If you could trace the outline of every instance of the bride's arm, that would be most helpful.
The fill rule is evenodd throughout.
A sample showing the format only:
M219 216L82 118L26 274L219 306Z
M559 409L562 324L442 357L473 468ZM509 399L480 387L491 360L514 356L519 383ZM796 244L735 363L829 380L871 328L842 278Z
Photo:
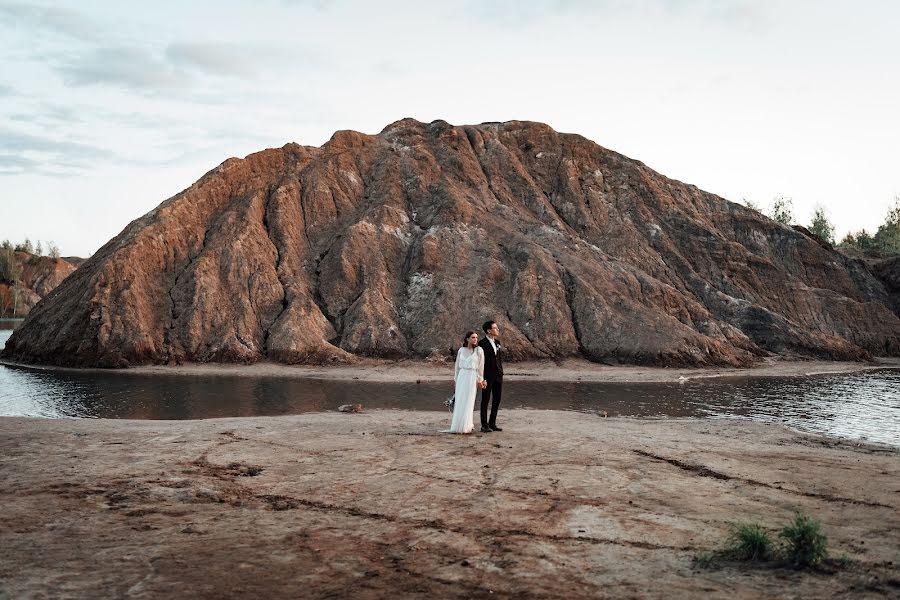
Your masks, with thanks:
M460 370L460 362L461 358L462 348L460 348L457 353L456 362L455 360L454 382L458 378L458 374Z
M478 383L480 384L484 379L484 365L485 361L484 352L480 345L477 349L478 361L478 366L477 370L478 374Z

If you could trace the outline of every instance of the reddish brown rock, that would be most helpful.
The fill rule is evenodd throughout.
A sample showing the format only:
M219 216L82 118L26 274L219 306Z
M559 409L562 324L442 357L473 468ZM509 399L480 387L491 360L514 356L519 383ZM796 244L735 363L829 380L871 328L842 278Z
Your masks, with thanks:
M673 365L746 365L768 352L839 359L900 354L900 323L884 285L864 263L847 258L803 233L769 220L757 212L660 175L643 165L576 135L561 134L539 123L513 122L454 127L442 121L425 124L405 118L375 136L342 130L320 149L291 144L226 162L128 227L43 300L11 338L3 355L9 359L72 365L122 366L136 363L188 361L251 362L266 358L289 363L345 361L357 354L390 357L442 355L459 344L460 335L490 317L498 322L511 358L583 355L594 361Z
M896 256L877 261L873 264L872 271L882 282L891 298L893 308L896 314L900 315L900 256Z
M15 252L15 259L20 280L16 286L8 282L0 282L0 317L26 316L34 305L63 281L68 275L72 273L83 260L77 257L55 258L47 256L39 256L23 252Z

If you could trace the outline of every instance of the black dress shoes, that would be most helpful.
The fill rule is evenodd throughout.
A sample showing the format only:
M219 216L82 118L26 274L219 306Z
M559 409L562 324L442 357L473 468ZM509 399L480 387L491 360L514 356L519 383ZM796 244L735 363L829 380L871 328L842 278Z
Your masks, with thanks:
M495 424L492 425L489 425L490 429L495 432L499 432L503 430Z
M481 432L486 433L490 433L494 431L489 427L485 426L484 426L481 427Z

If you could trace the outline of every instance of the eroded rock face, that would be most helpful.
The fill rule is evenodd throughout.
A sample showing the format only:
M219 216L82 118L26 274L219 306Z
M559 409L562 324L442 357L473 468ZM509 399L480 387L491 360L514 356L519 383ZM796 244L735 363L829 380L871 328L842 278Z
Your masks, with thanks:
M112 366L151 362L200 361L251 362L266 358L288 363L350 360L355 355L394 357L441 355L458 346L463 333L489 318L497 321L511 358L583 355L591 360L664 365L747 365L768 352L841 359L900 354L900 323L882 282L863 264L744 207L660 175L643 165L576 135L561 134L539 123L513 122L454 127L442 121L425 124L405 118L375 136L341 130L319 149L291 144L226 162L128 227L43 300L11 338L3 356L28 362Z
M75 257L57 258L46 256L39 256L23 252L15 252L15 258L20 274L20 280L17 287L7 282L0 283L0 317L19 317L26 316L37 302L51 291L76 269L83 259Z
M891 298L893 310L896 314L900 315L900 255L878 261L873 265L872 270L875 275L881 280Z

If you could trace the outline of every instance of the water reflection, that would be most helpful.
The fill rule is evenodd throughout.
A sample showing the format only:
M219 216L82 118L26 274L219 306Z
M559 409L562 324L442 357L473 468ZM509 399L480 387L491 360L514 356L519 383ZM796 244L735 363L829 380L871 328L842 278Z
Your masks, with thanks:
M417 410L440 408L442 399L438 386L420 386L409 384L343 382L282 378L155 376L107 374L50 373L0 367L0 416L86 417L144 419L191 419L242 416L266 416L333 410L342 404L361 403L370 408L391 408Z
M100 374L43 372L0 367L0 416L21 416L153 419L182 419L293 414L336 409L341 404L361 403L370 409L444 410L443 401L452 388L450 382L421 384L324 381L286 378L223 376L145 376L112 372ZM883 371L854 374L781 379L697 380L682 384L615 384L509 381L504 390L504 408L555 409L600 413L605 411L609 416L743 418L783 424L799 429L900 446L900 371ZM1 346L10 332L0 332Z

